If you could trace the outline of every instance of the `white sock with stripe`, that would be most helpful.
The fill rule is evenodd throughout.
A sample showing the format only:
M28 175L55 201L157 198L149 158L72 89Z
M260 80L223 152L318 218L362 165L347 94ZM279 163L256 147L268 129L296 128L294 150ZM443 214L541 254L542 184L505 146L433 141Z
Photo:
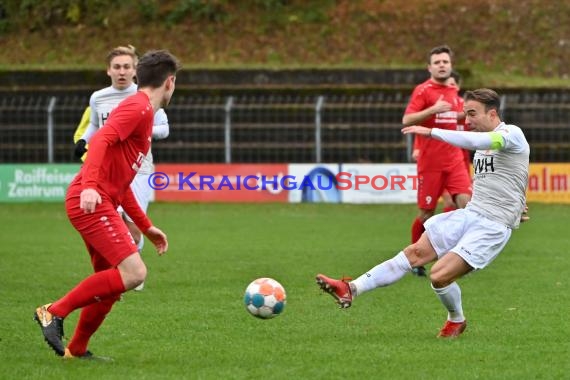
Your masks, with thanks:
M442 303L448 311L448 320L454 322L462 322L466 320L463 314L461 295L461 291L459 286L455 281L446 287L442 288L435 288L432 284L432 288Z
M353 291L353 296L359 295L363 293L379 287L384 287L393 284L402 278L406 273L410 272L412 268L408 260L403 251L401 251L394 257L381 263L351 282L351 288Z

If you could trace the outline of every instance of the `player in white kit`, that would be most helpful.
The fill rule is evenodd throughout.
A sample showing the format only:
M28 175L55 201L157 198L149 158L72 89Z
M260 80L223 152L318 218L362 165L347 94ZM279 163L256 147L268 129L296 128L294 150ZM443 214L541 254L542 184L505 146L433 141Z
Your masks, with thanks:
M376 288L393 284L414 268L435 261L430 273L431 286L448 312L447 320L437 337L458 337L465 329L467 324L463 313L460 287L455 281L471 271L484 268L496 258L510 238L512 229L518 228L520 221L527 220L525 196L528 178L530 148L520 127L503 123L499 115L500 98L495 91L487 89L466 92L464 109L468 121L475 132L456 131L412 126L401 129L404 134L415 134L437 139L462 148L476 150L473 162L474 168L474 182L472 199L465 208L431 217L425 224L426 231L416 243L407 247L394 257L376 266L353 281L346 279L336 280L320 274L315 278L321 289L333 296L342 309L350 307L354 297Z
M107 56L107 73L111 79L112 85L95 92L91 95L89 104L91 111L89 124L80 139L76 142L75 155L79 159L86 151L86 146L93 135L102 127L112 111L123 100L137 91L137 86L134 82L136 71L137 56L134 47L130 46L126 47L119 47L112 49ZM152 190L148 183L149 177L154 171L152 154L150 150L130 186L141 208L146 213L152 194ZM153 139L163 139L169 136L169 128L168 119L163 109L159 109L155 114L152 135ZM122 215L140 252L144 244L144 239L141 232L130 217L119 207L119 211ZM142 290L144 283L135 289Z

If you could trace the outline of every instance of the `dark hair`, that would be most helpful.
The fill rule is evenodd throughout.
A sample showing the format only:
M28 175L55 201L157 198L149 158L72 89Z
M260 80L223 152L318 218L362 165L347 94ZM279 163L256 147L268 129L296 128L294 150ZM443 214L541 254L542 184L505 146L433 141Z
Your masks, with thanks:
M438 54L447 53L450 57L450 59L453 63L453 52L449 46L447 45L441 45L431 49L427 58L428 64L431 64L431 57L434 55Z
M485 113L492 109L495 109L498 113L500 109L500 99L498 94L493 90L484 88L471 91L467 91L464 95L464 100L466 101L473 100L483 104L485 107Z
M169 52L165 50L154 50L146 53L140 58L137 66L136 73L139 88L146 87L156 88L160 87L169 76L175 75L180 68L181 67L177 58Z

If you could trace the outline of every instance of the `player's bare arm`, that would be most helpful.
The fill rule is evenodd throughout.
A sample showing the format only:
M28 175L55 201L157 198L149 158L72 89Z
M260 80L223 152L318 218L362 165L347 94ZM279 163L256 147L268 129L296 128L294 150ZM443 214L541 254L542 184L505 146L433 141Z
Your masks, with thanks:
M410 125L412 126L407 126L401 129L402 133L406 135L409 134L414 134L429 137L431 136L431 128L415 125Z

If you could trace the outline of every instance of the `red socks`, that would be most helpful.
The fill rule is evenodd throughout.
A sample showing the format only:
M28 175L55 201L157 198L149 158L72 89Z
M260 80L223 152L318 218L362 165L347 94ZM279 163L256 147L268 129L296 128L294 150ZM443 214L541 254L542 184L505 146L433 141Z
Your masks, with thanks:
M73 336L67 347L73 356L81 356L85 354L88 346L89 340L103 322L115 302L119 297L104 300L100 302L96 302L83 308L81 312L79 320Z
M412 226L411 232L412 238L412 243L414 243L418 241L425 230L425 229L422 222L419 218L416 218L413 223Z
M82 281L62 298L52 304L49 308L48 311L56 316L64 318L74 310L85 307L99 301L106 300L110 298L115 299L126 290L123 283L119 270L114 268L94 273Z

